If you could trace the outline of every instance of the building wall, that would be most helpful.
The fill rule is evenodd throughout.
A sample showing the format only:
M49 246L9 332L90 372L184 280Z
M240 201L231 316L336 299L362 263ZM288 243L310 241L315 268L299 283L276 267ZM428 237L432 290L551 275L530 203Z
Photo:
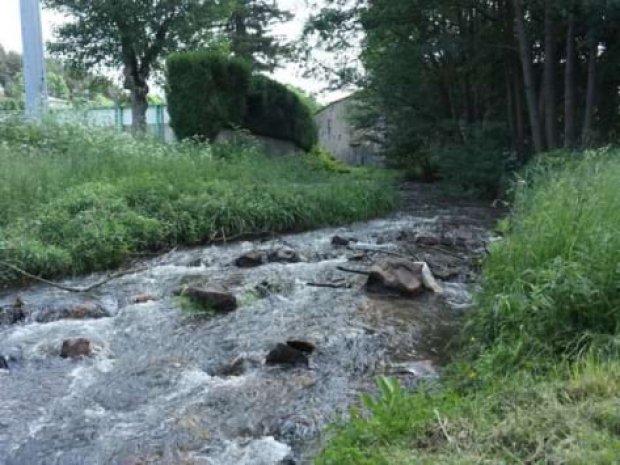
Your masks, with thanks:
M380 165L382 160L375 145L367 142L361 142L356 130L349 121L349 116L354 100L351 96L331 104L316 114L315 119L319 132L319 145L332 154L336 159L352 165Z

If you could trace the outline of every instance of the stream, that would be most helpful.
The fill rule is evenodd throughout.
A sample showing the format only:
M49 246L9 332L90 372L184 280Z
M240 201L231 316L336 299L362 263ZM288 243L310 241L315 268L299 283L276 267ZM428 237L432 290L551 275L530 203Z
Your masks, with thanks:
M447 340L458 329L460 317L471 304L471 293L475 285L475 264L492 238L490 231L499 213L486 205L445 197L432 186L412 184L403 187L403 209L386 218L339 227L252 241L180 250L134 263L144 270L123 276L87 293L71 293L45 285L0 291L0 355L8 367L0 370L0 465L308 465L326 438L325 426L346 412L363 391L373 391L377 376L396 376L409 387L422 378L436 376L436 369L449 355ZM414 298L369 295L364 289L365 276L341 271L338 267L362 269L395 255L406 255L428 263L444 291L440 296L429 292ZM240 306L234 312L205 318L188 312L174 292L180 285L198 280L224 286L236 295ZM292 340L306 341L317 347L306 366L267 366L264 358L277 344ZM250 250L274 250L285 245L302 256L299 263L270 263L253 268L238 268L234 260ZM64 340L85 337L95 349L91 357L61 358ZM69 286L87 286L102 279L102 273L61 282ZM348 247L332 245L334 235L357 239Z

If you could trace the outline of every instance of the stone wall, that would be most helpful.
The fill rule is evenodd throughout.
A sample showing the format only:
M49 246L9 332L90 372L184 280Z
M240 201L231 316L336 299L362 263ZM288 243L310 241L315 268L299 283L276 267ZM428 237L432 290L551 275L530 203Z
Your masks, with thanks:
M353 97L348 97L329 105L314 116L319 132L319 145L333 155L336 159L352 165L382 165L382 158L378 153L378 147L374 144L363 141L361 135L353 126L350 121L350 113L355 101Z

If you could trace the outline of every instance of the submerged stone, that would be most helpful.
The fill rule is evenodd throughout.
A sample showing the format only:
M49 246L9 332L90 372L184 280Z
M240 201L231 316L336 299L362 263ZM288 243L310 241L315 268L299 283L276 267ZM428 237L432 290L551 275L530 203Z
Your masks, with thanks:
M83 338L77 338L73 339L69 339L64 341L63 342L60 354L62 358L70 358L72 359L84 357L88 357L92 355L94 347L90 340Z
M287 344L279 343L269 352L266 358L266 365L275 366L275 365L294 366L308 366L309 362L308 353L293 347Z
M177 295L188 297L192 301L201 306L212 310L219 313L227 313L236 310L238 304L235 295L221 287L206 285L204 286L186 286L181 288L176 291Z
M265 252L261 251L250 251L237 258L235 261L235 266L242 268L251 268L261 266L267 262L267 257Z

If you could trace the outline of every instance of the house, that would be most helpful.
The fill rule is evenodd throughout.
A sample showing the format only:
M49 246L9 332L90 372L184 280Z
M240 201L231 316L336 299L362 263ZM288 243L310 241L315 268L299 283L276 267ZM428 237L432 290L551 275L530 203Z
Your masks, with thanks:
M331 103L314 115L319 134L319 146L331 153L337 160L353 165L381 165L383 161L378 144L368 141L364 131L356 129L352 123L351 118L352 111L356 104L356 96L352 95Z

